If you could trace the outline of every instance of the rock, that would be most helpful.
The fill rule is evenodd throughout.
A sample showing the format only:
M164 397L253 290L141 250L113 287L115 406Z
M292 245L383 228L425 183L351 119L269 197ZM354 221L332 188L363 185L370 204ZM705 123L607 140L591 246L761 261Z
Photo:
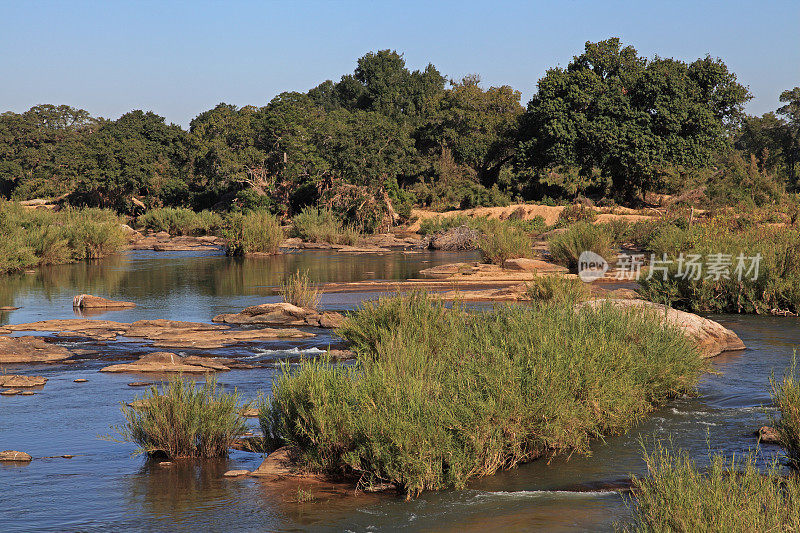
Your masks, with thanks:
M230 471L226 471L223 475L225 477L237 477L244 476L250 474L250 471L246 470L228 470Z
M32 460L32 456L24 452L9 450L4 451L0 451L0 462L29 462Z
M115 301L104 298L86 294L83 294L73 297L73 308L89 309L94 308L131 308L136 306L136 304L131 302Z
M759 429L758 433L759 441L763 443L774 444L780 444L781 441L780 434L774 427L764 426Z
M0 390L0 395L8 396L20 394L22 392L21 391L14 389L5 389L1 391Z
M171 467L175 464L173 462L169 461L162 461L158 463L158 467L167 468Z
M742 340L731 330L714 321L689 313L670 308L666 310L664 305L643 300L629 299L598 299L579 304L579 306L600 307L606 303L628 309L636 309L653 313L662 318L668 323L676 326L695 342L702 356L706 358L713 357L727 351L744 350L745 346Z
M266 457L259 467L249 475L259 477L272 477L277 478L291 476L305 476L307 473L299 464L297 460L297 452L291 446L284 446L274 451Z
M18 307L10 306L4 306L0 307L0 312L8 312L13 311L19 309Z
M73 380L73 382L78 383L83 383L88 382L88 380L83 378L80 378Z
M154 352L140 357L137 361L130 363L117 364L104 367L99 371L112 373L123 372L181 372L194 373L225 370L229 370L229 368L223 365L214 363L210 360L206 361L204 358L196 357L185 358L170 352ZM188 358L192 362L186 362Z
M320 312L313 309L299 307L286 302L276 302L248 307L236 314L223 314L215 316L211 321L232 324L255 324L275 326L307 326L329 328L339 327L345 318L340 314L335 312Z
M134 387L141 387L150 386L154 384L153 382L132 382L127 384L129 385L127 386Z
M352 350L340 349L330 349L325 353L334 360L343 360L352 359L356 356Z
M0 336L0 364L47 362L60 361L68 358L72 355L70 351L60 346L46 342L42 337L10 337Z
M560 265L541 260L525 258L507 259L503 267L508 270L512 270L542 273L564 273L568 271L568 269Z
M28 390L24 390L26 391L19 391L19 394L23 396L35 395L35 392Z
M22 388L44 386L48 379L40 376L31 376L7 374L0 374L0 387L17 388Z
M463 262L459 263L453 263L445 264L421 270L419 273L423 278L440 279L448 278L459 275L465 275L473 273L478 266L478 263L472 263Z
M240 411L241 416L246 417L258 417L259 415L259 409L257 408L247 408L249 409L244 409Z
M480 232L465 225L462 225L448 230L442 233L434 235L430 240L429 247L436 250L450 251L471 250L477 248L480 236Z

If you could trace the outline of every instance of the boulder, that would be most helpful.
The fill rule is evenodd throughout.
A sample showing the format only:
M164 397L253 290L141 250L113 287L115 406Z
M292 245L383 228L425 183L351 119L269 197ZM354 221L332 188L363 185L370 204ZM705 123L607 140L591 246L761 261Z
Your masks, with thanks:
M31 455L24 452L9 450L4 451L0 451L0 462L30 462L32 459Z
M72 355L70 351L60 346L46 342L42 337L10 337L0 336L0 364L49 362L60 361L68 358Z
M774 427L764 426L760 428L758 433L759 441L763 443L776 444L780 444L781 441L780 434Z
M137 373L142 372L180 372L193 373L230 370L229 368L220 364L213 363L213 360L206 360L200 357L187 357L185 358L170 352L155 352L141 356L136 362L111 365L103 368L99 371L112 373L125 372L133 372ZM186 362L188 358L191 362Z
M320 312L313 309L299 307L286 302L278 302L253 306L246 308L239 313L231 314L223 314L215 316L211 321L232 324L255 324L275 326L307 326L329 328L339 327L345 318L341 314L334 312Z
M98 308L106 309L107 308L131 308L136 306L136 304L131 302L115 301L100 297L86 294L83 294L73 297L73 308L85 309Z
M298 463L296 450L289 446L284 446L274 451L265 458L259 467L249 475L256 477L270 477L274 478L304 476L308 474Z
M39 376L31 376L7 374L6 375L0 374L0 387L17 388L24 388L42 386L48 381L47 378Z
M579 306L599 307L608 303L619 307L653 313L657 316L661 317L668 323L677 327L695 342L702 356L708 358L713 357L727 351L744 350L745 346L742 340L731 330L712 320L690 313L670 308L649 301L633 299L597 299L579 304Z

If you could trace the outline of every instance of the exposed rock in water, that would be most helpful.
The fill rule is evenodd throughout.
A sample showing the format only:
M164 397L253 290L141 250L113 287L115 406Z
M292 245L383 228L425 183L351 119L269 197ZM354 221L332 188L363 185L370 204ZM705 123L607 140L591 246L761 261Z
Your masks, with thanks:
M80 378L73 380L73 382L78 383L83 383L88 382L88 380L84 378Z
M232 324L259 324L277 326L307 326L327 328L334 328L340 326L344 318L341 314L334 312L322 312L312 309L299 307L285 302L277 302L247 307L239 313L233 314L221 314L214 317L211 321Z
M154 352L143 356L133 363L127 363L112 365L103 368L99 371L112 373L123 372L182 372L193 373L215 371L226 371L231 369L226 366L213 360L195 356L184 357L168 352Z
M480 232L466 225L462 225L434 235L430 240L429 247L436 250L450 251L471 250L477 248Z
M24 452L9 450L4 451L0 451L0 462L29 462L32 460L32 456Z
M516 258L506 260L503 267L507 270L511 270L531 272L542 273L564 273L569 272L567 268L557 264L536 259L524 258Z
M150 386L154 384L153 382L132 382L127 384L129 385L127 386L134 387L143 387Z
M49 362L60 361L68 358L72 355L70 351L63 347L47 342L42 337L8 337L0 336L0 364ZM13 329L9 327L6 329Z
M44 386L48 379L40 376L31 376L7 374L0 374L0 387L17 388L23 388Z
M259 415L259 409L257 408L247 408L249 409L244 409L240 411L241 416L246 417L258 417Z
M780 444L781 440L780 437L780 433L773 427L768 426L764 426L759 429L758 433L759 441L763 443L776 444Z
M132 302L115 301L100 297L87 294L83 294L73 297L73 308L88 309L98 308L102 309L113 308L129 308L136 307L136 304Z
M5 389L1 391L0 390L0 395L7 396L16 395L21 393L22 391L15 389Z
M695 342L702 356L708 358L713 357L727 351L744 350L745 346L742 340L731 330L714 321L686 312L670 308L649 301L632 299L601 299L585 302L578 305L596 308L608 303L619 307L631 309L637 309L653 313L657 316L661 317L668 323L677 327Z
M230 471L226 471L223 475L225 477L237 477L244 476L250 474L250 471L246 470L228 470Z
M0 312L8 312L13 311L19 309L18 307L10 306L1 306L0 308Z
M259 467L249 475L259 477L271 477L273 478L306 476L315 477L300 466L297 457L297 451L293 448L289 446L284 446L274 451L266 457Z

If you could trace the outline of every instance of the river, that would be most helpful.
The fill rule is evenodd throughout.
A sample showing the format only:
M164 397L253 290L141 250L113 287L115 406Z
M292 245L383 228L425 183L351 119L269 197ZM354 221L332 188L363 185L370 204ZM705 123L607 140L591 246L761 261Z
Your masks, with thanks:
M102 439L122 420L119 407L144 391L126 385L142 376L98 373L110 361L128 360L149 350L140 343L89 343L70 339L58 340L66 346L95 350L71 364L7 367L5 371L47 376L48 384L34 396L0 397L0 449L23 450L36 458L29 465L0 465L0 528L4 531L93 531L126 530L171 531L343 531L429 530L434 531L603 531L630 517L625 495L605 489L644 471L640 443L669 438L703 465L709 449L741 454L756 446L753 432L770 420L770 373L780 376L790 364L794 347L800 345L800 321L796 318L722 315L711 317L737 332L748 349L714 358L713 371L702 379L697 397L674 400L650 416L630 432L593 443L591 455L541 460L470 483L466 490L427 493L412 501L388 495L320 494L316 501L301 503L276 492L262 480L221 478L228 469L256 469L262 456L235 450L227 460L179 464L167 469L132 454L134 446ZM97 262L58 266L1 278L0 305L14 305L20 309L0 314L0 324L75 317L70 299L84 292L138 303L137 308L103 313L101 318L125 322L158 318L207 322L215 315L278 299L273 290L290 271L306 268L316 282L338 282L415 277L421 269L445 263L476 259L476 254L435 252L358 255L313 251L252 260L232 259L216 253L139 251ZM293 361L338 342L328 331L316 330L318 337L291 342L277 341L213 350L213 354L266 363L268 367L220 373L218 382L250 399L270 394L271 381L281 360ZM324 294L322 308L347 311L375 293ZM781 450L766 444L758 453L767 462ZM75 457L41 459L67 454Z

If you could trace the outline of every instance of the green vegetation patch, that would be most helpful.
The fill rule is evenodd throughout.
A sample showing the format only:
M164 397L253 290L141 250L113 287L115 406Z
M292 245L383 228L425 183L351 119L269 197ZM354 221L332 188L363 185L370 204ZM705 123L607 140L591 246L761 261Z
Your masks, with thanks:
M226 251L228 255L242 255L250 253L266 253L271 254L278 253L280 245L284 237L282 229L275 216L265 211L252 211L247 213L232 213L228 219L223 234L226 241Z

